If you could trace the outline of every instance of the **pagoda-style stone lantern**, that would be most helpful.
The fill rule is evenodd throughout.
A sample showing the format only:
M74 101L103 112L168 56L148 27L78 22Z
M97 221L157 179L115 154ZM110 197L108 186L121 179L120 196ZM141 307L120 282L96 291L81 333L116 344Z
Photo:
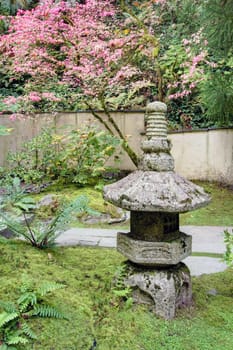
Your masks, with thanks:
M185 179L174 172L174 160L170 153L170 143L167 138L167 128L165 115L167 108L165 104L160 102L155 102L148 104L146 112L147 113L146 140L142 142L143 155L138 169L121 180L104 188L104 198L115 205L131 212L130 227L130 233L118 233L117 240L117 250L129 259L128 266L128 276L125 280L126 285L132 287L134 300L140 303L151 304L156 314L167 319L172 319L175 315L176 308L191 304L192 299L191 280L189 269L181 261L191 254L192 237L179 231L179 213L185 212L199 208L208 204L210 200L209 196L204 192L202 188Z

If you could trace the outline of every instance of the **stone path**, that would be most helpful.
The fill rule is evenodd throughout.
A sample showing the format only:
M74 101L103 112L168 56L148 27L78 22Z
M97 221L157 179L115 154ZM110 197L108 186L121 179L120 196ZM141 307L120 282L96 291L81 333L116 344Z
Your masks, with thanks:
M188 234L192 235L193 239L192 249L193 253L201 253L203 256L192 256L185 259L184 261L190 269L192 275L200 275L204 273L211 273L223 271L226 267L225 263L221 261L221 258L216 258L204 256L206 252L207 253L223 254L225 250L225 247L223 237L223 232L227 227L205 226L181 226L180 230ZM110 229L71 228L58 237L57 240L58 245L67 246L81 245L84 246L91 246L108 247L112 248L116 247L116 230ZM122 230L122 232L128 232L123 230ZM228 229L233 229L228 227Z

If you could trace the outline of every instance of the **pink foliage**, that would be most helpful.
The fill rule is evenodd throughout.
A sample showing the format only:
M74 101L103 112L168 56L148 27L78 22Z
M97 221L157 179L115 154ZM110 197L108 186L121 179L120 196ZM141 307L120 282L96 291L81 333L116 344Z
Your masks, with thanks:
M98 95L105 85L113 85L123 81L123 77L128 78L137 72L134 67L128 65L123 69L116 69L122 66L121 62L130 50L136 50L139 40L143 33L136 33L132 30L126 31L119 26L116 32L116 20L115 16L117 9L110 0L86 0L84 5L77 3L72 6L69 2L61 1L45 0L32 10L20 10L15 17L11 19L10 28L7 34L1 36L0 45L1 60L12 74L12 80L24 75L30 76L30 83L34 88L44 81L56 81L74 87L81 87L86 94ZM39 102L42 98L46 98L56 102L56 97L46 93L42 96L33 91L28 94L28 100L32 102Z
M8 99L3 103L9 104L20 102L26 111L30 103L35 105L43 101L54 103L61 101L61 97L51 92L54 86L62 88L63 86L91 98L99 97L104 93L116 95L123 91L133 90L138 91L158 83L156 75L151 67L155 67L156 55L158 49L150 20L154 18L159 26L160 20L150 8L148 17L144 23L148 30L144 30L143 26L138 26L134 19L129 17L125 20L119 20L118 13L119 9L114 5L114 0L86 0L84 4L77 3L73 4L66 1L43 0L35 9L25 11L20 10L15 17L11 18L8 32L0 37L0 63L9 74L12 81L26 77L25 91L28 91L27 95L18 98ZM203 76L202 65L208 63L206 49L207 41L203 40L203 49L198 51L193 50L193 46L201 44L202 40L201 30L188 39L183 39L183 48L187 58L180 67L182 72L176 81L168 82L167 87L170 92L170 100L190 95ZM136 61L139 56L141 60L147 59L151 64L149 69L142 71ZM166 0L148 0L148 4L155 4L162 7L166 4Z
M184 47L186 54L186 61L183 62L180 67L183 69L183 73L180 75L179 80L175 82L168 85L168 88L177 91L175 93L171 93L168 97L170 100L175 99L182 98L191 94L196 87L204 78L204 72L203 68L206 64L210 66L213 64L207 60L208 52L207 54L206 45L209 43L202 36L202 29L200 31L192 35L190 39L183 39L182 43Z

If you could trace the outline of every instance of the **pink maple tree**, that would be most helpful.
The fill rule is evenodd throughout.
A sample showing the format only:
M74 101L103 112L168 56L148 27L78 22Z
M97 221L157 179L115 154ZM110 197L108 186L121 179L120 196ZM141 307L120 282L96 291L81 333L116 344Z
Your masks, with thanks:
M26 77L25 92L30 91L21 101L41 102L42 97L38 95L42 86L43 90L55 84L71 87L75 92L94 97L104 94L109 87L119 90L119 85L129 88L128 82L135 76L139 77L142 73L132 63L134 55L145 48L146 43L142 44L143 31L136 31L132 28L125 28L123 23L116 19L116 15L118 10L111 1L104 1L88 0L83 4L72 5L68 2L60 1L44 0L35 9L28 11L19 10L17 15L11 19L9 30L6 34L1 36L0 51L2 55L1 62L14 80ZM52 98L51 93L47 98Z
M86 0L83 4L77 3L73 4L63 1L44 0L34 9L25 11L19 10L16 16L11 19L8 32L0 37L1 64L10 77L11 82L24 79L24 94L15 99L21 112L31 112L39 107L40 103L45 101L54 102L60 102L64 97L56 91L68 88L71 92L71 102L79 99L94 112L94 108L101 108L107 113L109 125L99 116L95 115L106 127L111 132L116 132L123 140L123 144L127 151L129 147L127 141L108 112L106 105L106 100L111 104L117 96L126 96L131 89L131 97L141 89L150 86L150 79L144 77L144 73L137 65L138 58L151 53L151 42L145 39L145 28L138 28L131 19L125 21L112 1L100 0ZM4 100L6 104L12 103L12 98ZM136 164L136 155L132 155L132 156Z
M0 36L0 64L10 77L11 81L24 81L23 94L18 97L10 97L4 101L6 105L14 104L18 106L19 112L30 113L37 111L44 103L51 111L68 98L71 105L75 105L79 101L78 107L91 109L96 118L112 133L117 133L123 141L123 146L136 165L137 157L129 148L128 142L109 112L109 108L116 108L120 105L132 105L135 95L140 102L149 97L151 86L161 90L159 77L161 73L158 59L159 41L153 30L154 21L160 22L155 9L166 4L166 0L150 0L146 2L135 4L146 13L142 20L129 11L127 17L122 16L122 10L127 13L128 9L123 0L119 9L112 0L86 0L85 2L72 4L65 1L44 0L35 8L29 11L19 10L16 16L11 18L8 32ZM170 92L170 99L184 96L196 86L194 77L205 55L188 52L190 42L186 40L185 47L187 59L183 67L184 74L177 80L168 81L161 79L166 86L162 88ZM95 112L95 108L104 110L107 116L107 121Z

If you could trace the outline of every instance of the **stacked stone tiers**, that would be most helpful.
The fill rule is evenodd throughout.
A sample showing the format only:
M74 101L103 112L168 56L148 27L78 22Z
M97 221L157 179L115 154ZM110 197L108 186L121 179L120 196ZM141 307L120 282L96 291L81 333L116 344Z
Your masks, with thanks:
M176 308L184 305L190 305L192 300L191 279L188 269L181 261L191 254L192 246L191 237L179 231L179 214L205 206L209 203L210 198L201 187L194 184L174 172L174 160L170 153L171 145L167 138L167 128L165 115L167 108L164 103L155 102L148 105L146 112L146 139L142 143L143 155L139 165L138 170L119 181L104 188L104 199L115 205L131 212L130 230L128 234L118 232L117 243L117 249L129 260L128 264L129 270L125 284L134 288L134 301L151 304L157 315L169 319L174 317Z

